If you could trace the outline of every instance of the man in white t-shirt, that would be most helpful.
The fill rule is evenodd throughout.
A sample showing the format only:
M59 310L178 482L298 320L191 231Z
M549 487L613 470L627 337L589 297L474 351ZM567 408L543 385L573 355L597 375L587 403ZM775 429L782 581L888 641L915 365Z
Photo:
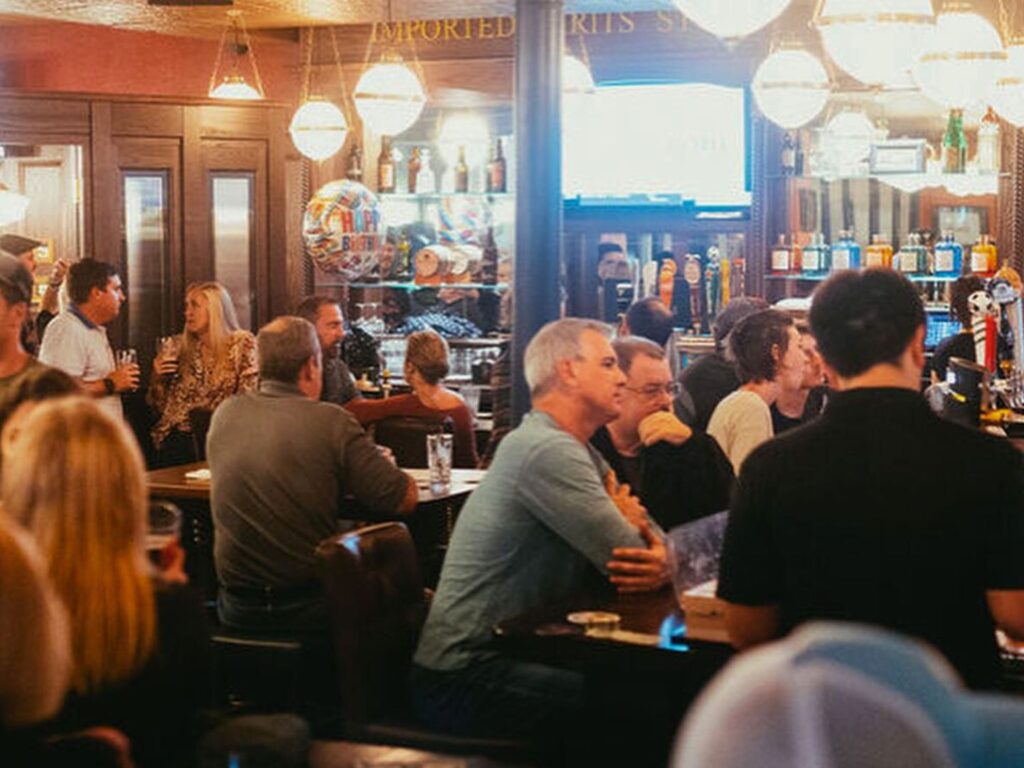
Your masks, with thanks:
M72 303L51 322L47 329L39 355L40 361L60 369L74 377L87 393L99 399L103 408L116 417L123 416L119 393L137 388L139 381L139 367L134 363L117 368L104 326L116 318L124 299L120 278L111 264L87 258L72 265L68 274L68 291Z

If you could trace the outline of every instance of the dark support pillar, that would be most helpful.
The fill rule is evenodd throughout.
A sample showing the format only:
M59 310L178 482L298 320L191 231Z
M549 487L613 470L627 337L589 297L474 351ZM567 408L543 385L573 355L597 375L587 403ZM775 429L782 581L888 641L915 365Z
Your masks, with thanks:
M562 238L561 145L561 63L564 34L563 0L516 0L515 100L515 122L517 186L516 193L516 249L514 291L514 319L512 343L512 425L517 425L530 406L529 395L523 375L523 354L530 339L546 323L559 317L560 301L560 270Z

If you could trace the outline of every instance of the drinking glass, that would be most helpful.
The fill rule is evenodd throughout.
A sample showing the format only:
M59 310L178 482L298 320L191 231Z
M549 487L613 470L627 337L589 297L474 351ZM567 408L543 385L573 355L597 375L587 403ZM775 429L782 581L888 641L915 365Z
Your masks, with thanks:
M481 393L480 387L475 385L465 385L460 387L459 391L465 401L467 406L471 411L474 416L478 413Z
M156 355L169 361L173 360L177 360L179 354L178 343L178 337L174 335L158 337L156 341Z
M115 360L118 368L126 367L129 365L137 365L138 359L137 350L133 348L118 349L115 356Z
M429 434L427 438L427 447L428 467L431 492L435 495L441 495L450 492L453 446L453 436L449 434Z
M169 566L173 558L173 552L179 541L182 516L181 510L173 504L163 501L155 501L150 503L148 511L148 523L146 539L146 549L148 557L156 568L163 570Z

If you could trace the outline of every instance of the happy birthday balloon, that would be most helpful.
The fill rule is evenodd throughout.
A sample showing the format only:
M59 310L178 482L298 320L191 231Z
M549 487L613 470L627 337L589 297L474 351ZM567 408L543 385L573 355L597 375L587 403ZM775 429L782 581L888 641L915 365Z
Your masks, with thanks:
M345 179L329 182L317 191L307 205L303 222L303 235L307 252L316 264L324 271L339 274L348 281L354 281L370 272L376 265L384 242L385 226L381 204L377 196L360 183Z

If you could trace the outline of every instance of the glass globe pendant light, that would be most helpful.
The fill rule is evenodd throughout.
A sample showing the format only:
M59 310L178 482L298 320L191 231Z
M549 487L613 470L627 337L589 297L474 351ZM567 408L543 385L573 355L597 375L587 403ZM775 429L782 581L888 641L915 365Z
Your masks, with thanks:
M902 80L905 73L916 61L935 26L935 15L931 0L825 0L814 22L820 32L824 48L833 61L843 70L861 82L870 85L892 85Z
M735 40L746 36L760 29L778 17L790 5L790 0L673 0L680 11L691 21L715 36L728 40Z
M821 62L808 51L798 48L784 48L771 53L759 66L753 79L752 90L757 105L768 119L786 129L799 128L814 119L824 107L828 99L830 90L828 74Z
M264 98L263 88L256 60L255 51L240 11L231 10L227 12L228 19L222 33L213 70L211 74L208 95L213 98L241 100L259 100ZM223 52L226 46L228 32L232 33L233 41L229 47L232 56L231 69L218 85L216 82ZM250 85L241 72L241 65L244 60L249 61L256 86Z
M1015 38L1006 48L1008 57L996 81L990 100L992 106L1001 117L1017 127L1024 126L1024 38Z
M312 52L314 43L315 29L303 33L304 63L302 101L292 118L289 129L293 143L300 153L313 160L320 161L332 156L341 149L347 136L349 125L344 113L339 107L322 96L310 92L310 83L312 72ZM344 81L341 71L336 39L332 28L330 32L334 50L334 58L339 77L344 103Z
M835 114L826 125L824 131L825 151L840 172L845 171L856 165L868 157L876 131L875 126L863 112L846 109Z
M935 30L913 68L914 77L925 95L947 108L962 108L985 102L988 97L1007 58L999 33L988 21L961 3L947 3L938 16Z
M383 55L380 61L372 66L363 73L356 86L354 96L355 106L363 122L374 132L381 135L394 136L402 133L414 124L423 111L426 101L426 95L422 84L416 75L397 53L389 52Z

